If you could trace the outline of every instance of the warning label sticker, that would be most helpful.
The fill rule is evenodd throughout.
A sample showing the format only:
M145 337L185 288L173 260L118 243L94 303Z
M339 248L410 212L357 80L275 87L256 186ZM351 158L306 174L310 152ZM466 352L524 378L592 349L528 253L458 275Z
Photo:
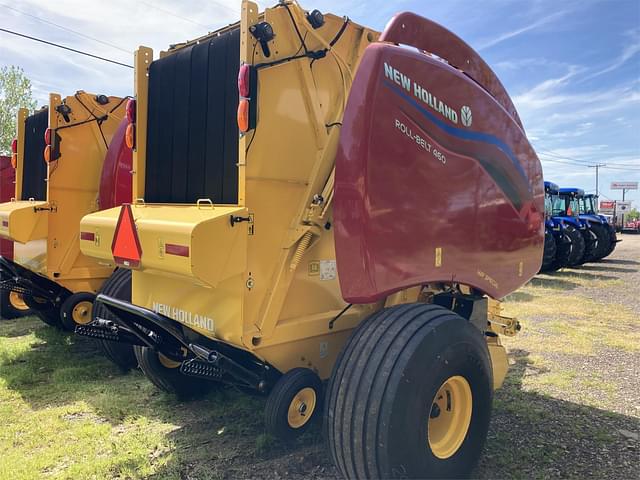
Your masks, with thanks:
M336 260L320 260L320 280L326 281L330 280L334 280L337 276Z

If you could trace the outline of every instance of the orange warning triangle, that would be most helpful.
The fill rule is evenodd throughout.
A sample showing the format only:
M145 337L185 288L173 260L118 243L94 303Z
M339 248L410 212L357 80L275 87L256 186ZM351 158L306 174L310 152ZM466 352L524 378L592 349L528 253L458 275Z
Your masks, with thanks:
M132 211L130 204L123 204L120 213L116 227L111 249L116 264L126 267L135 268L140 265L142 251Z

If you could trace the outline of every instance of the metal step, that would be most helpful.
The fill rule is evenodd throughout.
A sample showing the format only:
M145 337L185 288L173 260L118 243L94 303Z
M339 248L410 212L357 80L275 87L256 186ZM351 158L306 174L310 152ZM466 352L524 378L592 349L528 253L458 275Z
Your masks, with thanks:
M194 359L183 362L180 368L181 373L190 376L212 380L222 380L223 372L220 368L210 363L200 361L196 359Z
M106 340L118 342L120 339L117 329L112 330L102 327L98 327L90 325L77 325L75 329L76 334L93 338Z

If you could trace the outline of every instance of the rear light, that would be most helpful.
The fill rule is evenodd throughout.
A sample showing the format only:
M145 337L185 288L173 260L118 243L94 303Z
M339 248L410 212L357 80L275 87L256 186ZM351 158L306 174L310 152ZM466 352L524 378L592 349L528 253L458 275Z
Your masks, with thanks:
M131 123L135 123L136 119L136 100L133 99L129 99L126 105L126 117L128 122Z
M47 145L51 145L51 128L47 128L45 131L44 136L46 146Z
M238 77L238 88L240 97L248 98L250 93L250 76L251 68L249 64L244 64L240 66Z
M44 150L43 154L44 158L44 160L47 164L50 163L51 159L51 146L49 145L47 145Z
M17 154L18 149L18 145L17 140L18 139L14 138L11 143L11 151L13 154Z
M249 99L241 99L238 106L237 117L237 121L239 130L244 133L249 130Z
M127 126L125 134L125 142L128 148L133 149L135 145L135 126L133 123L129 123Z

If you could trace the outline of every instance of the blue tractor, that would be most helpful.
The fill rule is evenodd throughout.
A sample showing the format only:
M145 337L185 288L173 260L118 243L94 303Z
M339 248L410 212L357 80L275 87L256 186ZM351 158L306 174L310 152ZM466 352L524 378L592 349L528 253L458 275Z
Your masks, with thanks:
M585 250L583 258L580 263L584 263L598 260L606 256L612 251L611 246L612 241L609 226L603 218L596 214L591 206L591 200L588 207L586 201L584 190L577 188L559 188L560 198L564 199L566 204L572 215L576 215L582 228L580 229L585 241Z
M540 271L543 272L554 271L566 266L571 266L580 264L584 255L585 247L584 237L581 232L581 225L579 219L573 215L573 211L566 205L564 198L560 197L558 184L545 181L545 242L543 260Z
M616 230L613 224L608 222L607 218L603 215L599 214L598 209L598 196L594 194L585 194L584 198L579 201L580 211L580 218L591 218L591 222L602 225L607 232L609 239L608 246L606 240L602 244L602 249L599 253L600 255L598 259L604 258L612 253L616 246L617 242L622 241L617 239Z

